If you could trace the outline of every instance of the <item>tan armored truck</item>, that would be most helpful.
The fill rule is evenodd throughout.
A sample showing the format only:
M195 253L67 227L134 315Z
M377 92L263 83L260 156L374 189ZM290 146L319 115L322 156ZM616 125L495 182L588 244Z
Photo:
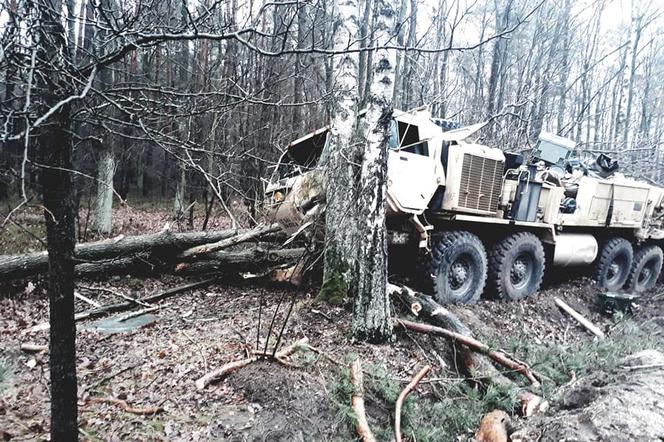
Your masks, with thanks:
M426 282L438 302L470 303L478 299L482 292L508 300L520 300L539 290L546 266L560 267L592 265L597 283L611 292L625 288L637 292L652 288L658 280L663 262L662 246L664 238L664 189L631 179L615 172L616 165L603 158L603 162L587 167L574 160L574 142L543 132L528 164L523 156L472 142L471 138L484 124L450 130L441 120L432 119L426 110L394 113L389 144L387 196L387 224L390 243L420 248ZM301 230L324 211L325 181L321 163L329 128L325 127L293 142L287 147L265 189L266 203L272 216L291 232Z

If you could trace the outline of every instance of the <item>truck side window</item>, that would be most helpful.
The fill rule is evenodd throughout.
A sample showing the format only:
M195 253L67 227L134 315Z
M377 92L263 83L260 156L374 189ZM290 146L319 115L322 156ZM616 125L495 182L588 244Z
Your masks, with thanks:
M399 121L398 124L400 144L402 151L424 156L428 156L428 145L426 141L420 141L418 126Z

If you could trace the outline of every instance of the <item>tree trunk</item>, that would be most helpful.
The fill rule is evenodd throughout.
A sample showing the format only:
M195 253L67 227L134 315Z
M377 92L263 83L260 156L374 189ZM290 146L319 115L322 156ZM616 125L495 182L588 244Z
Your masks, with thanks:
M354 302L354 310L353 327L355 336L359 339L375 342L384 342L391 337L392 331L390 301L386 288L387 280L387 245L385 219L388 143L392 118L392 100L395 74L396 54L393 50L379 49L374 56L373 77L367 112L363 121L366 144L360 179L360 188L358 216L359 237L358 276L358 287ZM379 44L386 44L391 36L395 26L395 12L388 0L375 0L378 2L376 22L376 38Z
M75 259L81 261L90 261L115 258L125 255L135 254L147 251L160 250L162 255L167 250L171 250L174 255L185 249L202 244L219 241L243 232L233 229L221 231L209 232L175 233L168 230L154 234L127 237L77 245L74 251ZM0 257L0 280L9 280L33 275L47 271L50 253L45 252L38 252L33 254L4 257Z
M320 297L343 297L356 292L357 286L358 230L357 226L356 205L358 166L361 160L362 149L357 143L353 143L357 117L358 56L357 52L348 52L334 57L336 99L332 109L332 121L327 150L328 165L327 170L328 177L325 235L324 278ZM339 24L334 36L334 49L341 51L345 50L349 41L353 40L358 33L357 18L358 7L357 0L337 0L335 11L335 22Z
M40 176L45 211L48 257L48 284L50 329L49 352L51 403L51 442L78 441L77 418L77 394L74 307L74 265L75 223L72 180L69 170L72 166L71 109L69 104L65 104L56 111L48 125L43 126L38 137L39 149L41 160L47 167L41 169ZM43 99L38 114L43 114L71 94L69 83L62 78L67 70L67 61L62 58L67 54L65 30L62 25L60 14L62 5L60 0L41 0L38 5L41 28L39 34L39 71L47 74L38 76Z
M400 50L397 54L395 70L395 83L393 97L393 102L395 107L400 108L403 104L401 99L403 91L401 87L403 83L404 69L405 63L404 59L407 55ZM404 44L405 35L403 23L405 22L408 5L407 0L401 0L400 3L397 21L397 25L399 28L397 36L397 46L402 47Z
M633 142L633 126L631 122L632 109L634 97L634 88L637 65L638 49L643 28L641 22L641 17L633 15L630 27L630 37L629 48L630 52L628 58L628 66L626 66L626 72L628 77L625 81L625 86L627 89L627 99L624 116L624 132L623 136L625 149L631 149ZM637 8L634 4L632 7Z
M406 51L404 54L403 67L402 104L402 109L407 110L413 107L413 97L412 82L415 70L415 60L412 59L417 55L417 51ZM417 44L417 12L418 0L410 0L410 6L409 29L408 34L407 47L414 48Z
M112 210L114 190L114 176L116 167L112 140L116 139L111 133L105 133L102 141L97 144L99 154L97 166L97 197L95 207L94 228L98 233L107 234L111 232L112 224ZM99 81L97 87L102 91L111 86L113 81L113 73L110 68L101 66L98 77ZM102 53L101 47L108 38L109 32L102 27L98 31L98 35L95 36L94 51L98 57ZM113 9L110 0L101 0L99 7L106 11L110 11ZM97 17L98 20L104 20L100 17Z
M103 234L110 234L112 227L112 210L114 193L113 180L115 172L115 160L112 146L108 145L103 145L98 159L97 190L97 196L95 208L95 223L94 227L97 232Z
M306 71L303 66L306 60L306 55L302 54L297 54L295 58L295 66L293 88L293 101L296 103L301 103L305 101L305 84L304 80ZM306 3L302 3L298 5L297 14L297 42L298 48L303 49L305 46L305 37L307 21L306 16ZM292 129L297 134L301 134L304 126L303 121L304 114L302 105L297 105L293 107Z
M494 45L490 75L488 85L487 110L486 118L491 118L497 109L501 108L502 104L496 100L500 76L505 67L501 64L506 43L504 38L498 38ZM495 1L496 13L496 33L504 32L508 27L510 20L510 16L513 0L508 0L502 13L499 15L500 2L497 0Z
M178 167L178 179L175 196L174 203L174 218L177 220L182 220L184 217L184 213L186 209L186 185L187 183L186 168L184 164L180 164Z

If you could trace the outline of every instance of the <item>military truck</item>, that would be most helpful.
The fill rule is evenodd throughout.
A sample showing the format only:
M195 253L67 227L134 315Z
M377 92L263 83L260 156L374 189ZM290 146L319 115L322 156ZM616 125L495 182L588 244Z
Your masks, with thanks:
M639 292L652 288L658 280L663 263L664 221L664 189L626 177L616 171L616 164L605 157L590 165L581 163L575 155L575 142L544 132L528 160L521 154L476 143L470 140L485 124L451 129L449 122L433 118L425 109L408 112L394 111L389 142L386 222L390 243L419 249L425 284L440 303L472 303L483 293L507 300L519 300L531 295L540 288L546 267L593 266L596 283L609 291L629 290ZM265 196L270 215L292 232L300 230L324 211L325 179L321 157L325 151L329 127L324 127L289 144L266 185Z

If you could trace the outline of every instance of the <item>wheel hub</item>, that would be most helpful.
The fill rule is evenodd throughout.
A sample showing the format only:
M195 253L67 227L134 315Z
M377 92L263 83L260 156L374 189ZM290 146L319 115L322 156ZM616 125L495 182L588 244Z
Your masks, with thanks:
M617 277L619 275L620 271L620 266L618 262L614 261L608 266L607 279L610 281Z
M518 285L522 283L527 279L528 269L528 265L523 257L518 257L513 263L510 272L510 277L513 284Z
M651 274L651 269L647 267L644 267L640 273L638 279L639 283L643 283L647 281L649 281Z
M467 278L468 274L468 270L463 262L458 261L453 264L452 269L452 281L457 285L462 285Z

